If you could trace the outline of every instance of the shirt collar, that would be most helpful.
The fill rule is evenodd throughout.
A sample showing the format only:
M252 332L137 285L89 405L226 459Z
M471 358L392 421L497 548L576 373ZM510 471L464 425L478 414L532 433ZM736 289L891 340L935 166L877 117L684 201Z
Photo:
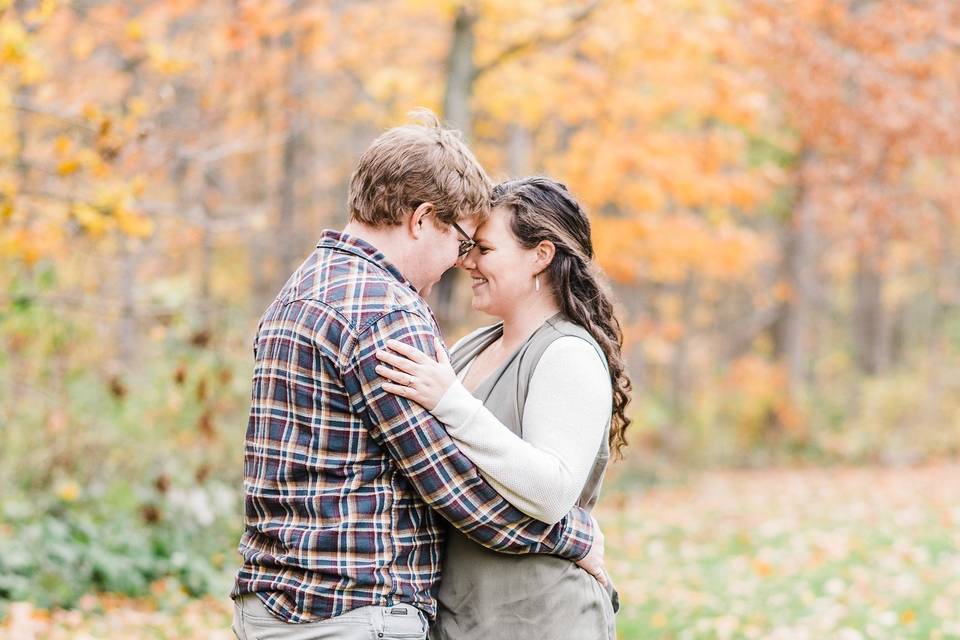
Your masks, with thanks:
M321 235L316 248L325 248L350 253L372 263L387 272L400 282L419 294L414 285L407 280L396 266L388 260L384 254L378 250L375 246L364 240L341 231L329 230L324 230Z

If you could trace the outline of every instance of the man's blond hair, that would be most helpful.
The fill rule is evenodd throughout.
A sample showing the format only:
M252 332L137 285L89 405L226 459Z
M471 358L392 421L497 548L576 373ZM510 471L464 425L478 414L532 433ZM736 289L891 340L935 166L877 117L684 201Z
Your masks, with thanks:
M421 108L409 113L418 123L392 128L378 137L362 155L350 181L348 201L351 220L377 227L401 224L404 216L426 201L436 206L435 222L449 223L472 217L484 218L488 212L492 183L457 131L443 127L435 114L427 109Z

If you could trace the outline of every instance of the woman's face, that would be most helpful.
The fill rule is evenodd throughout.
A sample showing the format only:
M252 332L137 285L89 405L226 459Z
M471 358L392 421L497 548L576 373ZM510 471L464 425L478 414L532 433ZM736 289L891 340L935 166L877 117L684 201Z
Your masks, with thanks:
M534 276L537 271L535 249L524 249L515 238L509 228L510 210L504 207L496 207L486 222L479 227L474 237L477 244L462 260L461 264L471 277L473 294L472 307L494 316L502 318L514 315L515 310L528 301L534 290Z

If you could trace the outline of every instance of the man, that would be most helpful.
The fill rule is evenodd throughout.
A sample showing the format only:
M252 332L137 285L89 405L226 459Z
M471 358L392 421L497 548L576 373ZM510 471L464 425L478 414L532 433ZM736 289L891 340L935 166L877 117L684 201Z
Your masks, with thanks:
M442 517L479 543L497 550L518 553L548 553L578 561L591 551L594 529L589 515L576 509L554 527L534 520L517 511L491 488L428 412L418 405L382 391L375 353L390 339L398 339L435 355L439 330L423 296L472 246L471 236L487 211L491 182L457 134L444 128L426 111L429 123L395 128L378 137L361 157L349 187L350 222L342 232L324 231L316 249L288 281L261 319L255 346L256 363L245 451L245 530L239 547L244 561L236 579L234 631L241 640L260 638L359 638L426 637L427 619L435 616L434 592L440 577L443 538Z

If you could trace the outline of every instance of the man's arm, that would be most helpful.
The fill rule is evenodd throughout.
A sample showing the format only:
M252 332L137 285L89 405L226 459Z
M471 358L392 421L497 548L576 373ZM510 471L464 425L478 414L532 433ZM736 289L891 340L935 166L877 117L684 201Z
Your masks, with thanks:
M381 386L384 381L376 372L378 349L385 349L386 342L391 339L402 341L435 357L434 332L429 323L413 312L398 310L385 315L362 333L343 376L355 411L363 417L377 443L383 446L426 503L466 535L480 544L499 551L517 553L548 553L577 561L587 555L593 542L593 524L589 514L575 507L562 521L552 526L526 516L503 498L481 476L472 462L463 455L438 421L420 405L384 391Z
M593 467L611 416L611 382L604 363L593 346L577 336L559 338L546 349L534 370L523 410L523 439L508 428L457 380L452 384L431 412L443 424L462 452L473 461L495 489L527 515L547 523L559 522L577 501Z

